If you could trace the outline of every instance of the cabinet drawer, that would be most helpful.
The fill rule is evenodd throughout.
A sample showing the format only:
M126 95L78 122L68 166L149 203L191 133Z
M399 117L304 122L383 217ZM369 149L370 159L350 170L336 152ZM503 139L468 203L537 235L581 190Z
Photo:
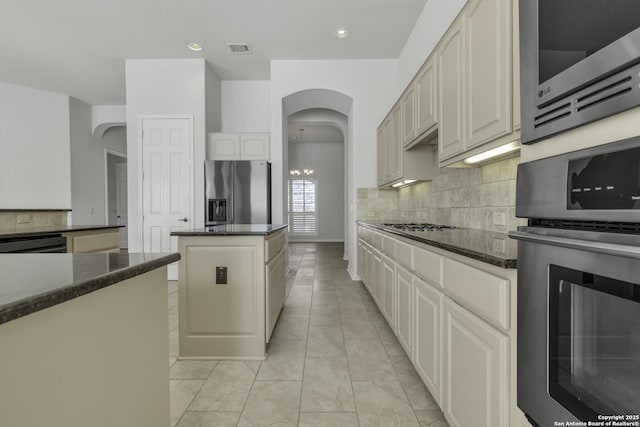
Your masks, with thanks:
M396 240L390 237L384 236L382 236L382 251L388 256L392 258L395 258L395 250Z
M111 252L118 251L120 242L119 232L110 232L97 234L75 235L67 235L68 239L72 240L71 246L69 245L74 253L98 252Z
M285 231L281 231L265 240L265 263L272 259L275 255L279 253L281 249L285 246Z
M377 249L382 249L382 243L383 237L380 233L376 232L372 232L372 245Z
M395 241L395 261L410 270L413 269L412 263L413 257L413 247L410 245L400 241Z
M443 286L442 283L443 257L428 251L418 248L414 248L414 271L423 278L433 285Z
M449 259L444 259L444 287L454 299L464 306L480 315L493 324L504 329L509 329L509 284L509 280L501 278L469 266Z

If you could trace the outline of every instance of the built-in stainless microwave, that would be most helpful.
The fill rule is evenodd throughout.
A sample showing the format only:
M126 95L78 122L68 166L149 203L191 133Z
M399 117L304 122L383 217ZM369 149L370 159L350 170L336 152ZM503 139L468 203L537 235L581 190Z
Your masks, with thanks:
M532 143L559 133L640 105L640 0L520 0L520 38L522 143Z

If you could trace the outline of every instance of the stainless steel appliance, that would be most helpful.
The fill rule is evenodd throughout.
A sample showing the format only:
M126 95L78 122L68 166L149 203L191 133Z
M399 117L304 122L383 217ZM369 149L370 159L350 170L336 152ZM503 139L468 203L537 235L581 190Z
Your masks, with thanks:
M256 223L271 224L271 163L264 161L205 161L205 225L234 224L252 224Z
M0 253L66 253L67 251L66 238L59 234L46 234L42 235L8 237L0 239Z
M567 425L567 421L596 422L615 420L635 423L640 421L640 137L518 165L516 216L528 218L528 225L509 234L518 241L518 378L517 393L518 405L535 426Z
M640 28L640 1L634 0L520 0L520 39L522 143L531 143L558 133L640 105Z

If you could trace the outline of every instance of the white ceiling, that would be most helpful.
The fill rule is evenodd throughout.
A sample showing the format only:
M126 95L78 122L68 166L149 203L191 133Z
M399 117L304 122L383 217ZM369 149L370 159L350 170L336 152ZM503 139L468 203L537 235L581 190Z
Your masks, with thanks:
M352 59L397 58L427 0L0 0L0 81L67 94L94 105L120 105L125 103L125 59L156 58L205 58L221 80L270 80L270 59ZM249 43L254 54L232 54L226 43ZM337 27L346 27L350 32L346 39L338 39L334 34ZM187 43L198 42L205 47L201 53L187 50Z

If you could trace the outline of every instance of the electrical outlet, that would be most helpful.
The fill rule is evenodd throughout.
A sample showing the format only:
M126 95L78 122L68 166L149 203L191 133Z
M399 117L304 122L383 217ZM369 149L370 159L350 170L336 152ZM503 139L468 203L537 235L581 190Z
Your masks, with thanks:
M505 239L496 238L492 238L492 243L493 251L499 253L505 253L506 249L506 243Z
M20 214L18 215L17 216L17 223L20 224L24 224L31 223L32 219L31 215L25 214Z
M222 284L226 285L227 283L227 267L225 266L217 266L216 269L216 284Z
M497 212L493 213L493 225L500 226L505 226L506 222L505 213L501 212Z

